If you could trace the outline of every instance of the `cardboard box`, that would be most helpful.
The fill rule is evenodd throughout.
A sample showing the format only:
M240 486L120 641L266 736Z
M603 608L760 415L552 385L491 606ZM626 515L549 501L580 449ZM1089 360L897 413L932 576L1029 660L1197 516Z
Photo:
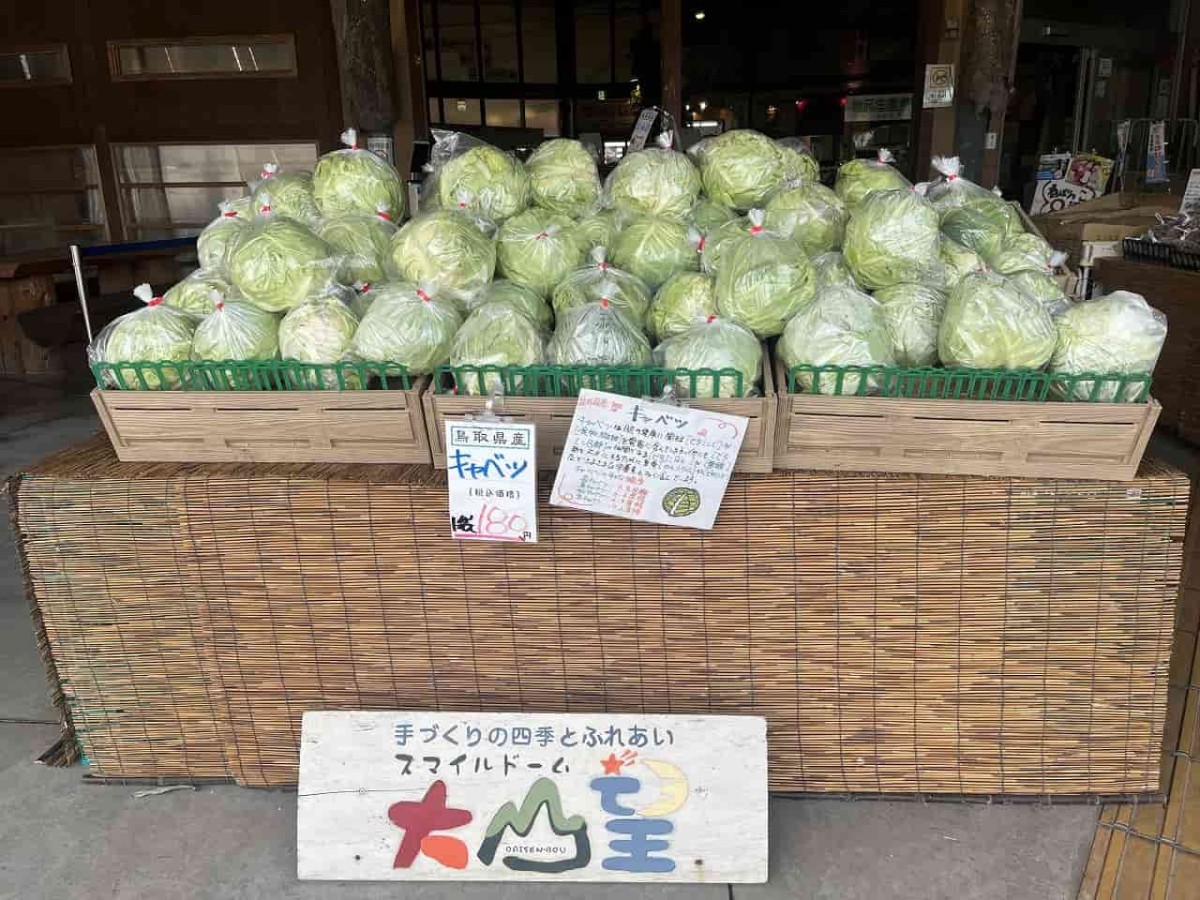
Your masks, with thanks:
M1095 257L1095 250L1089 257L1085 245L1092 242L1110 243L1143 233L1156 222L1159 215L1169 215L1177 212L1180 200L1176 195L1123 192L1110 195L1051 214L1035 217L1034 221L1038 230L1053 247L1068 253L1068 264L1073 267L1088 266Z

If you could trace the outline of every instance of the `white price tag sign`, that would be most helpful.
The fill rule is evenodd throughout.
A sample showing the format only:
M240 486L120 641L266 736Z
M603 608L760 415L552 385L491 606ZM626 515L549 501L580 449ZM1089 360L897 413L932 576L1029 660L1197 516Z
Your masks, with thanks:
M458 539L537 543L536 450L536 426L532 424L465 420L447 420L446 434L449 510L452 537Z
M745 418L585 389L581 391L550 499L551 504L642 521L708 530L712 528L750 420Z
M642 109L634 128L628 146L629 152L642 150L645 146L651 129L659 114L659 110L655 108Z

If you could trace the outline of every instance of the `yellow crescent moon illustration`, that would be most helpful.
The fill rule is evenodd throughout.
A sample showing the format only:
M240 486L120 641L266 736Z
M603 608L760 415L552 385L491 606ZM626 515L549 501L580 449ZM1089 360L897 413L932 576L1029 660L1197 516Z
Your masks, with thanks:
M689 786L683 771L673 764L666 761L642 758L637 761L657 776L659 783L659 797L648 805L637 810L643 817L661 817L671 815L683 807L689 797Z

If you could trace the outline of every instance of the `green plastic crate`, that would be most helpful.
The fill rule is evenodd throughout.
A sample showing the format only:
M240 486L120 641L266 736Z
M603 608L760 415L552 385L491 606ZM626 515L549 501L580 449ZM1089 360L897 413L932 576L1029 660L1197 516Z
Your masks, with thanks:
M742 397L745 392L743 373L735 369L674 369L631 367L569 366L458 366L442 365L435 372L434 392L440 394L458 393L467 394L493 393L489 390L480 391L478 387L496 384L505 396L542 397L575 397L583 389L595 389L628 396L660 396L668 386L678 390L682 383L688 397L701 399L722 397L721 389L726 388L724 396Z
M91 367L98 387L107 390L261 391L324 390L360 390L365 389L410 390L412 379L404 366L397 363L368 361L315 364L292 360L230 361L145 362L93 363Z

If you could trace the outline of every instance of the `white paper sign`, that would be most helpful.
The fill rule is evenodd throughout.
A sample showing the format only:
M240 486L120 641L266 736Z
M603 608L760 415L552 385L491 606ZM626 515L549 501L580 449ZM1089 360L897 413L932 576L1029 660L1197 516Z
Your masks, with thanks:
M1095 188L1078 184L1065 179L1041 180L1036 182L1034 194L1029 211L1032 216L1055 212L1096 198L1098 194Z
M1200 169L1191 169L1180 206L1180 212L1195 214L1200 206Z
M644 148L651 129L659 114L659 110L655 108L647 108L642 110L636 122L628 144L628 152L640 151Z
M926 64L923 98L923 108L941 108L953 106L954 90L954 64Z
M536 496L536 428L533 424L466 420L446 420L446 436L449 509L452 537L465 540L483 540L537 543Z
M765 719L759 717L580 714L323 711L303 715L297 825L297 866L300 879L430 881L543 881L761 883L767 879L767 772Z
M637 520L708 530L712 528L747 428L747 418L584 389L580 393L551 496L551 504Z

